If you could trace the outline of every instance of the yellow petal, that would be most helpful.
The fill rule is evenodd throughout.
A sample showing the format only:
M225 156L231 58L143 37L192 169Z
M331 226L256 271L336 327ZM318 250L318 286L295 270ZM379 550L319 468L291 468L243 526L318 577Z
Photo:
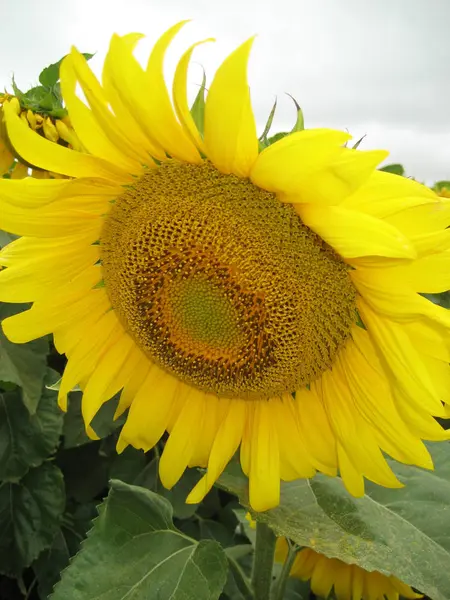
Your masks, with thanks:
M188 465L190 467L198 466L206 469L213 444L220 424L220 404L214 395L204 394L203 429L197 440L194 440L194 450Z
M374 346L370 355L362 355L355 343L348 343L338 359L355 404L368 422L373 424L376 438L381 448L395 459L408 464L413 464L426 468L432 468L432 461L429 453L420 439L411 432L399 414L390 390L387 378L379 375L376 370L372 368L372 364L377 361L376 351ZM367 332L355 326L353 336L364 335L368 337Z
M60 199L73 198L75 204L85 197L103 197L110 200L123 192L122 186L112 185L104 180L94 178L39 180L27 178L19 181L13 181L6 179L0 179L0 208L4 202L20 208L29 209L39 208Z
M295 392L295 399L300 427L313 464L319 470L331 476L336 475L337 465L336 442L322 403L312 387L311 390L303 388Z
M225 400L223 399L219 401L228 405L228 410L223 419L212 447L207 472L192 490L185 502L192 504L200 503L210 490L225 468L235 453L241 441L244 429L246 414L246 401L238 400Z
M179 62L175 73L173 85L173 98L178 117L193 142L196 146L203 154L207 153L205 145L192 116L189 108L187 96L187 74L189 65L193 51L198 45L211 41L216 41L212 38L209 38L192 45L183 55Z
M52 251L52 247L46 248L42 246L40 253L0 271L0 298L7 302L27 302L36 300L47 294L49 287L61 285L80 274L99 260L99 246L87 246L72 244L65 248L62 244L59 248L59 257L51 259L45 252ZM8 248L9 244L4 250Z
M143 152L143 163L151 167L152 163L149 158L158 156L165 157L161 148L154 145L150 140L134 114L133 107L128 105L128 100L132 103L128 96L130 92L121 86L120 69L120 50L115 42L111 41L111 45L104 62L102 76L102 82L109 103L118 121L122 126L123 135L128 139L130 145L139 153L141 148ZM128 53L132 53L137 43L143 36L142 34L132 33L120 37L121 43L121 48L125 47Z
M26 161L43 169L74 177L98 177L108 179L120 183L126 183L132 181L131 177L124 171L99 158L69 149L49 141L44 138L25 125L10 106L5 106L5 115L9 138L17 153Z
M329 206L296 204L295 207L303 222L329 244L344 258L352 258L364 256L380 256L398 258L415 258L416 252L410 241L399 231L389 224L368 215L336 206Z
M127 381L124 385L114 416L114 421L120 416L130 407L153 365L149 359L136 347L135 351L139 351L139 356L136 363L133 368Z
M299 421L294 399L291 394L284 394L281 401L278 399L273 399L269 400L270 407L272 412L272 418L277 434L279 444L281 477L285 481L296 479L300 477L306 478L310 478L314 476L316 472L309 451L304 442L303 433L300 427Z
M90 290L83 298L75 302L58 308L58 312L59 320L55 320L55 324L52 328L54 336L54 343L57 350L60 354L64 353L68 355L72 354L78 343L85 335L89 335L91 329L103 315L111 309L111 304L104 288Z
M148 165L149 161L149 156L146 150L146 144L136 144L129 134L128 119L122 120L118 114L111 112L107 96L99 82L90 69L86 60L74 47L71 53L74 68L81 87L89 104L95 118L107 137L116 149L121 150L121 154L125 156L130 163L130 167L135 169L136 173L140 173L142 164Z
M184 472L193 455L195 441L198 436L202 435L203 417L205 406L203 392L191 387L184 402L184 405L172 430L161 457L159 465L159 472L161 481L166 488L171 489L178 481Z
M335 363L332 371L325 372L320 380L325 408L333 430L338 442L338 449L339 467L346 486L354 487L355 482L359 480L350 468L350 464L344 463L351 477L347 482L342 471L341 455L346 456L356 472L385 487L403 487L387 464L376 441L373 428L362 416L356 407L355 403L347 384L340 365ZM313 386L317 388L318 383L314 382Z
M450 199L438 198L435 202L429 202L385 217L385 221L397 228L409 238L412 238L419 235L431 234L450 226Z
M53 329L67 322L67 305L72 306L79 301L97 303L98 296L87 294L99 280L99 268L93 267L82 273L67 285L60 288L46 301L34 303L31 309L9 317L2 321L3 331L8 338L15 343L24 343L51 333ZM89 312L93 306L89 305L86 309Z
M420 319L427 317L446 329L450 328L450 314L448 310L435 304L404 286L399 288L397 280L385 271L377 269L362 269L352 271L350 275L355 286L362 297L375 311L399 322L411 322L414 317Z
M59 400L62 400L75 385L82 379L90 375L97 365L103 355L117 340L123 332L123 328L117 318L114 311L109 311L98 321L92 329L89 336L84 337L79 343L70 357L63 374L59 391Z
M450 289L450 250L429 255L419 258L408 265L395 267L392 271L392 276L397 279L399 285L403 284L408 286L416 292L427 293L440 293Z
M2 202L0 220L0 227L4 230L17 235L28 236L33 236L45 238L57 236L66 236L84 232L91 231L94 240L98 239L104 220L97 214L86 211L67 208L63 206L54 207L52 203L36 209L25 209L8 204ZM104 213L108 212L109 207L106 203Z
M299 175L297 191L293 191L293 196L283 196L284 201L295 203L319 203L331 205L339 204L363 184L374 171L376 166L388 155L386 151L361 151L344 148L337 158L328 164L324 165L320 171L311 173L303 178Z
M122 431L123 438L135 447L148 451L157 443L167 428L167 423L179 382L171 375L163 371L155 365L153 365L147 370L147 374L137 390L134 381L135 395L132 400L127 419Z
M101 406L113 396L110 393L110 384L113 379L117 382L118 386L116 392L120 389L125 381L123 380L124 374L122 371L123 366L135 343L124 330L120 337L104 354L97 365L95 370L89 378L84 390L82 400L82 413L85 424L89 425ZM119 375L122 379L122 384L118 379Z
M418 352L411 343L407 333L403 329L402 325L388 319L381 317L375 312L360 298L358 302L358 309L371 338L384 358L383 364L387 375L404 392L407 397L411 398L411 402L415 402L435 416L443 416L442 405L439 395Z
M333 581L330 570L330 559L322 555L319 555L311 578L311 590L317 595L322 598L328 598L333 585Z
M355 497L360 497L364 496L364 479L359 469L357 469L342 444L338 441L337 446L337 452L339 464L340 475L348 492Z
M353 194L344 200L342 206L352 210L364 212L378 218L383 218L416 206L436 203L438 199L435 193L425 186L413 180L382 171L375 171L366 182Z
M133 174L138 175L142 170L141 165L135 160L130 159L128 154L121 151L123 144L115 145L120 141L116 139L114 144L107 136L108 129L113 127L113 116L111 112L110 122L106 124L108 107L104 106L103 113L105 117L103 123L99 123L94 113L76 94L77 83L81 84L82 91L92 96L88 91L93 88L94 82L90 82L92 88L87 88L85 81L80 81L75 70L74 65L77 58L76 50L72 49L72 54L64 58L60 68L61 82L61 89L65 103L69 112L72 124L79 139L89 153ZM109 126L106 132L101 126ZM91 79L96 80L91 72ZM86 70L90 70L86 63Z
M326 129L312 129L293 133L283 138L262 151L251 170L250 177L254 184L264 189L281 194L281 199L288 201L290 195L295 196L298 201L309 202L307 181L310 176L323 171L333 159L342 155L343 151L342 145L352 136L344 132Z
M274 425L272 416L273 408L270 401L256 401L255 411L252 429L251 454L249 480L249 499L251 507L256 511L261 512L278 506L280 499L280 463L278 433Z
M420 349L423 353L443 361L450 363L450 341L448 338L448 333L437 325L431 322L427 322L423 320L408 323L404 323L403 327L408 334L412 344Z
M217 71L208 92L205 108L205 142L208 157L218 170L226 174L233 173L241 177L248 177L258 155L258 144L255 121L251 105L250 94L247 78L247 64L254 38L251 38L239 47L226 58Z

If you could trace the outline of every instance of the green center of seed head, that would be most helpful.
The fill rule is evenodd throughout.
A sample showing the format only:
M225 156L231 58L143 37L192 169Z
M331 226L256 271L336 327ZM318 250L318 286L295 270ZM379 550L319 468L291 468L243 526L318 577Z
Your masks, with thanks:
M178 287L178 292L172 300L173 309L180 327L193 340L216 348L228 347L238 336L236 311L231 302L226 296L223 290L203 278L187 279Z

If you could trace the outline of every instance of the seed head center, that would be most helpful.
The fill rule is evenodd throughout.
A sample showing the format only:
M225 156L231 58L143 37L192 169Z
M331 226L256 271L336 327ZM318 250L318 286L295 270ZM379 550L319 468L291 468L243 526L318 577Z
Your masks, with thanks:
M312 381L331 366L338 350L348 338L355 315L356 294L344 262L315 234L304 225L292 206L280 202L275 195L257 187L247 180L221 173L206 161L199 166L169 162L145 175L119 197L105 220L101 238L101 254L105 285L113 306L126 329L149 358L184 382L221 397L264 398L292 391Z

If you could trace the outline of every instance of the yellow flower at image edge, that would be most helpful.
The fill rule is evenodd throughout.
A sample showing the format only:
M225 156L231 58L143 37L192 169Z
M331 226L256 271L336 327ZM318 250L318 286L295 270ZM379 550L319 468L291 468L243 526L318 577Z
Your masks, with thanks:
M143 69L132 54L140 35L113 36L100 83L75 48L61 64L61 88L72 125L84 151L75 151L50 142L28 128L6 102L4 108L9 138L20 156L37 167L64 175L69 179L0 181L0 228L22 236L1 251L0 301L33 303L31 309L2 321L5 334L17 344L53 332L56 349L69 357L59 391L60 406L66 410L67 394L78 383L83 391L82 410L88 433L96 437L90 423L102 404L121 391L116 416L129 409L117 446L120 452L129 444L148 451L166 431L170 432L159 464L163 485L172 488L189 465L208 469L187 499L199 503L236 452L249 479L250 504L259 512L279 503L280 481L312 477L318 471L334 476L339 472L349 491L357 496L364 494L364 477L383 486L401 487L382 454L406 463L432 469L432 460L422 440L449 439L434 418L448 415L450 382L449 313L418 293L438 293L450 288L450 202L414 181L375 170L387 153L346 149L349 134L324 128L293 133L260 152L246 74L252 40L244 43L221 64L209 88L205 106L204 137L197 128L187 106L187 71L195 44L182 57L175 72L171 102L162 71L165 52L183 22L162 35ZM79 84L88 104L75 94Z
M416 594L411 587L403 583L394 576L388 576L376 571L369 572L356 565L349 565L337 559L329 558L309 548L303 548L296 556L290 573L290 577L294 577L310 582L312 592L321 598L328 598L333 589L336 600L386 600L398 600L400 596L409 599L415 599L424 597L420 594ZM276 545L275 558L277 562L283 562L287 554L287 541L283 538L279 538Z

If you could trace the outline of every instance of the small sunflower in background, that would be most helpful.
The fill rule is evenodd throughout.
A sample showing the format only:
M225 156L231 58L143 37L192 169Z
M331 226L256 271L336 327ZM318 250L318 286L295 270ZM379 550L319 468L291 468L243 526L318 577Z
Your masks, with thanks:
M385 575L377 571L369 572L358 566L345 563L339 559L329 558L309 548L303 548L296 555L289 576L309 582L313 593L320 598L327 599L333 593L332 597L338 600L397 600L401 597L411 600L424 597L392 575ZM275 562L284 562L288 553L288 543L285 538L278 538L275 553Z
M434 184L433 189L439 197L450 198L450 181L439 181Z
M281 481L313 477L317 471L342 478L351 495L363 495L365 478L386 487L402 487L385 460L385 453L402 462L432 469L432 460L422 440L442 440L450 437L433 418L449 416L450 382L449 313L420 294L441 292L450 288L450 203L421 184L377 169L387 152L347 149L348 133L327 129L299 130L265 147L258 142L246 72L253 39L243 43L222 62L194 119L187 101L187 72L195 44L179 60L170 97L163 74L164 55L183 22L172 27L157 42L144 69L132 54L140 35L113 36L99 82L82 55L74 48L60 67L62 97L82 151L52 143L26 125L11 101L3 103L9 140L21 158L41 169L63 175L66 179L0 181L0 228L22 236L0 253L0 301L33 303L31 309L2 321L6 336L19 344L52 332L56 348L69 357L58 393L60 405L66 411L68 393L78 383L83 391L82 410L88 434L95 438L91 423L101 405L120 392L116 416L129 411L118 442L119 453L128 445L148 451L169 431L160 463L161 482L170 489L188 466L203 466L207 471L186 500L199 503L238 450L243 471L248 475L250 503L259 512L279 504ZM87 104L76 95L77 85L83 90Z

